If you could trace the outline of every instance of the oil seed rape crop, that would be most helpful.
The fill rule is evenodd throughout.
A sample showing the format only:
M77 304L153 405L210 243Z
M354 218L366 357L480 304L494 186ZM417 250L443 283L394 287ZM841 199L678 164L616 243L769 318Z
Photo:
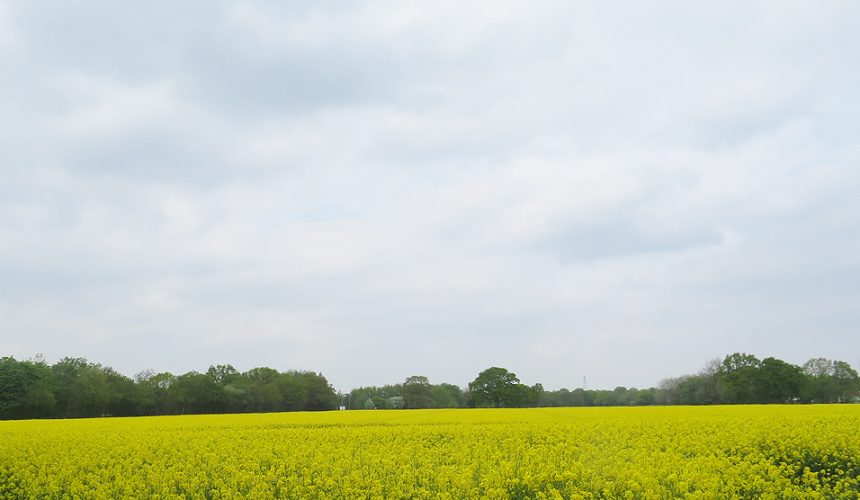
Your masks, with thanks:
M860 405L834 406L787 406L375 411L0 422L0 498L10 498L564 498L857 498L860 494Z

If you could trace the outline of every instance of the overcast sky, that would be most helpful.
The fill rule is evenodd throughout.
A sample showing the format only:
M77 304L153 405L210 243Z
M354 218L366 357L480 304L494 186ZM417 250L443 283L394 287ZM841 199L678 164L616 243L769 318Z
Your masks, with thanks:
M662 378L695 372L711 359L738 351L800 363L817 356L860 362L860 2L507 2L225 2L0 1L0 355L87 358L131 375L148 368L182 373L218 363L321 371L337 389L398 382L413 374L464 386L489 365L507 367L530 385L600 388L656 385Z

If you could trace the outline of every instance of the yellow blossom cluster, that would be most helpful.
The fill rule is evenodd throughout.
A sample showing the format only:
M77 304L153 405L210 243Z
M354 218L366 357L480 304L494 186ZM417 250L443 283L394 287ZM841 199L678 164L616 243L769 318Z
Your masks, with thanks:
M0 498L563 498L858 498L860 494L860 405L823 405L819 406L755 406L361 411L0 422Z

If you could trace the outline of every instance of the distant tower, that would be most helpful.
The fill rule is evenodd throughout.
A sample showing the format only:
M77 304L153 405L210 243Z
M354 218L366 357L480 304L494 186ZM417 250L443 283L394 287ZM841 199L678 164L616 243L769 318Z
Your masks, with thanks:
M583 376L583 390L587 390L587 380L585 376Z

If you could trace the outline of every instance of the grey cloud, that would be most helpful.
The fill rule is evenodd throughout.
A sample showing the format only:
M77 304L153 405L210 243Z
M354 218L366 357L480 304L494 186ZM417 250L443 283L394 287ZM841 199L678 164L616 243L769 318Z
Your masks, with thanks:
M721 242L721 234L716 230L706 231L698 230L682 232L658 232L647 229L647 224L638 225L631 221L613 220L602 224L598 222L582 225L575 225L565 228L562 234L553 239L549 245L563 261L587 259L614 258L645 253L682 251L697 247L717 245Z
M217 154L223 145L205 141L193 136L189 137L175 136L160 130L133 130L119 136L97 141L86 141L79 144L72 144L66 149L61 151L69 168L89 176L116 177L129 181L138 180L142 181L153 180L159 182L178 182L192 180L195 184L206 185L243 172L242 168Z
M119 5L106 2L50 4L19 3L3 8L0 47L2 105L0 163L0 328L6 355L83 355L131 374L146 367L185 371L217 362L321 370L339 387L396 381L415 373L464 385L483 367L500 364L549 387L578 385L585 374L593 387L644 385L699 368L708 359L741 349L802 363L809 356L838 357L855 348L857 281L857 82L857 7L845 3L803 4L730 2L712 6L515 2L472 7L457 3L421 4L266 2Z

